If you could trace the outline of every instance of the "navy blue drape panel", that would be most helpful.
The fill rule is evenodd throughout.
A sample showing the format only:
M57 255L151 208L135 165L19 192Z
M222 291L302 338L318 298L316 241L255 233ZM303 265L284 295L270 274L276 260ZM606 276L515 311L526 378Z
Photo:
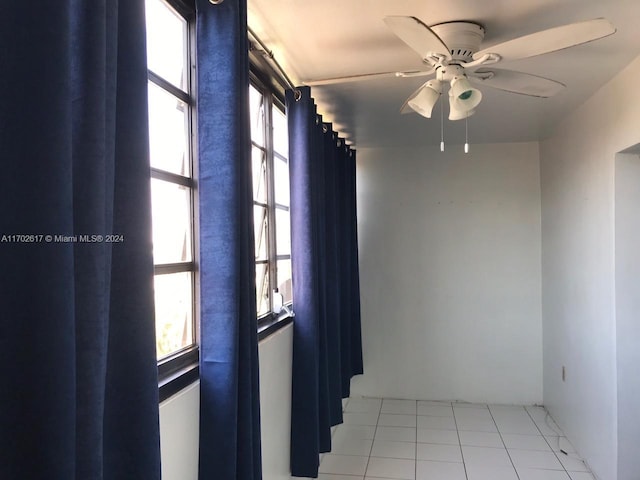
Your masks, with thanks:
M347 166L348 185L346 191L348 202L347 210L348 214L346 229L348 237L345 242L349 251L349 269L347 277L349 281L349 295L346 300L349 305L348 315L350 328L350 341L347 348L343 347L343 351L349 351L350 368L343 372L343 397L350 396L350 383L346 379L351 376L363 373L362 337L361 332L361 316L358 245L357 222L357 177L356 172L357 154L355 150L345 149L344 162Z
M319 355L320 351L318 297L319 281L315 272L315 260L311 253L317 248L313 225L314 205L312 165L318 160L315 107L307 89L301 89L302 97L297 101L293 99L294 95L290 90L286 92L287 115L289 128L289 151L291 196L292 258L293 294L295 298L296 317L294 327L292 382L291 471L294 476L317 477L318 457L320 450L320 430L328 426L319 424L320 409L319 388Z
M0 479L160 479L157 370L155 347L147 106L144 0L82 2L63 0L55 2L0 2L0 160L0 311L0 363L2 383L0 402ZM122 241L107 243L107 236L114 234Z
M323 263L326 269L326 277L335 282L340 281L339 273L339 262L338 223L337 196L339 192L337 186L338 172L337 168L338 154L336 147L335 135L330 124L323 124L324 161L325 169L324 209L326 218L325 232L326 238L326 250ZM330 396L330 412L331 424L334 425L342 422L342 386L340 328L341 328L340 300L341 290L338 284L329 282L326 300L328 337L333 340L327 343Z
M296 314L294 325L293 357L291 449L291 471L294 476L318 477L318 453L331 451L330 427L342 422L341 399L349 394L348 386L353 375L362 373L362 349L360 339L360 322L357 253L355 202L355 154L319 117L308 87L302 87L298 101L293 91L286 91L286 102L289 131L293 284L294 307Z
M363 369L360 315L357 234L356 209L356 152L343 147L338 149L339 157L339 170L337 182L341 189L339 210L340 215L338 241L341 246L341 254L339 274L340 290L343 293L340 298L340 304L341 318L350 319L341 323L341 336L342 396L346 398L350 395L350 379L353 375L362 373ZM338 141L343 144L343 140Z
M207 0L198 0L197 6L198 110L199 150L201 317L200 373L201 391L200 416L200 455L199 478L203 480L259 480L261 475L257 326L255 295L255 279L248 98L249 88L249 74L246 14L246 0L227 0L219 5L213 5Z
M312 221L313 241L317 249L317 254L312 259L317 276L318 283L317 288L318 326L319 356L318 360L319 374L319 388L318 392L319 408L319 426L333 426L330 406L332 402L330 389L329 372L328 330L329 326L327 304L327 286L328 282L324 260L327 252L324 234L326 227L326 211L321 207L325 190L325 164L323 160L326 154L324 150L323 132L321 128L314 128L313 132L314 140L314 149L319 160L310 164L313 182L311 190L314 215L310 220ZM321 452L331 451L331 435L330 428L319 428L319 448ZM322 119L316 112L315 125L321 125Z

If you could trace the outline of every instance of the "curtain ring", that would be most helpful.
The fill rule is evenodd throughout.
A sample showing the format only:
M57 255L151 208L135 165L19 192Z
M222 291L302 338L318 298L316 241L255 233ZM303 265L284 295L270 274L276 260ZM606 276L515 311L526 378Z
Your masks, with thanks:
M317 116L316 115L315 121L316 125L319 125L320 123L320 118Z
M224 0L209 0L210 3L214 5L218 5L222 3L223 3Z
M328 131L328 126L325 124L322 125L323 133L327 133Z
M302 94L300 90L299 89L295 89L294 92L294 100L297 102L301 100L302 96ZM220 0L218 1L222 1L224 0Z

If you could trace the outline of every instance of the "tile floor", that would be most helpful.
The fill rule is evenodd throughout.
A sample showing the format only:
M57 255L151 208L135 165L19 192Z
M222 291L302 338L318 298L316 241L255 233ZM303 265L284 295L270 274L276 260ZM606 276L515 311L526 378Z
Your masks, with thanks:
M555 423L543 407L528 407L366 398L352 398L347 400L344 409L344 423L334 429L331 453L324 454L321 458L319 480L595 480ZM569 454L560 453L561 448Z

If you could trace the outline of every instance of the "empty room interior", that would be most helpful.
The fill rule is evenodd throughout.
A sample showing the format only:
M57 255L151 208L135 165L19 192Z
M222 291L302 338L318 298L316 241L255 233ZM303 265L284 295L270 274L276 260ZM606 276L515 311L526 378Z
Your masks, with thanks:
M441 1L147 0L145 90L148 72L153 258L147 273L155 279L156 355L150 366L159 369L159 466L163 480L289 480L314 477L323 480L640 480L640 252L640 28L640 3L635 0L459 0ZM52 234L54 248L77 248L74 259L94 234L117 233L96 228L18 231L25 221L10 217L1 249L17 248L17 233ZM302 166L304 135L319 128L318 139L329 133L353 169L321 165L311 139L311 163ZM174 147L162 140L171 121L183 129L181 165L153 161ZM219 216L216 208L242 182L252 200ZM228 100L244 111L238 120L202 119ZM247 160L244 180L219 181L241 162L222 164L217 153ZM237 361L229 394L218 402L223 366ZM242 81L232 95L219 94L222 82L238 82L203 62L218 63ZM132 233L111 237L113 251L131 244ZM179 60L177 78L162 61L192 49ZM242 41L219 42L223 31L239 30ZM158 325L164 307L182 320ZM186 217L162 217L161 211L177 212L183 204ZM251 288L224 294L247 279ZM7 401L7 412L20 411L19 401ZM181 44L172 43L176 18ZM237 456L217 459L228 446ZM246 120L251 130L229 131ZM183 256L174 257L171 249L179 243ZM143 474L119 478L159 479ZM235 267L234 277L216 274ZM248 316L247 324L226 320ZM250 369L241 362L256 355ZM226 411L229 397L239 406ZM250 263L239 267L242 251ZM334 366L343 376L331 378ZM220 341L218 331L232 336Z
M640 189L640 162L637 152L640 101L635 93L640 75L640 35L634 23L640 12L635 2L511 2L489 1L417 2L302 2L250 0L249 25L297 85L310 84L320 112L357 151L357 217L364 373L351 381L351 398L411 400L396 411L420 416L422 401L468 402L486 405L543 406L587 467L565 472L563 467L534 476L481 476L467 478L512 478L630 480L640 478L640 466L635 450L640 438L640 420L637 414L640 384L634 372L639 362L640 327L637 315L639 265L635 246L639 235L636 202ZM464 153L465 121L450 121L448 101L435 105L430 119L414 113L400 114L403 102L428 79L386 75L358 78L349 77L382 72L414 72L428 69L420 57L384 23L385 16L415 16L427 25L466 20L484 26L483 48L552 27L604 17L617 29L614 34L582 45L495 66L556 80L566 87L548 99L476 85L483 99L467 122L468 153ZM267 479L289 479L291 348L293 325L260 343L263 474ZM197 386L160 407L164 422L195 409ZM375 479L365 470L321 470L320 479L335 480ZM377 424L350 414L346 403L345 422ZM389 478L464 478L468 477L413 477L410 472ZM374 402L372 412L397 412ZM368 456L371 439L358 454ZM542 450L560 450L550 441ZM182 436L172 434L173 442L183 442Z

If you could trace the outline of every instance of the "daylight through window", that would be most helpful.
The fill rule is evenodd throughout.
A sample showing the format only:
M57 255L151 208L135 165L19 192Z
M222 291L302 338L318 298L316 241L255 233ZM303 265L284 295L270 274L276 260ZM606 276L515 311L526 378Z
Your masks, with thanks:
M159 360L193 346L196 340L194 309L195 302L194 219L194 195L193 158L191 144L192 114L192 100L190 68L189 26L186 20L168 4L161 0L146 0L148 74L149 128L152 206L155 308L157 356Z
M254 213L255 252L256 274L256 296L258 317L264 317L274 313L274 290L282 295L285 304L292 303L290 219L288 144L288 133L287 120L281 104L270 92L255 85L250 85L250 104L252 155L252 169Z

